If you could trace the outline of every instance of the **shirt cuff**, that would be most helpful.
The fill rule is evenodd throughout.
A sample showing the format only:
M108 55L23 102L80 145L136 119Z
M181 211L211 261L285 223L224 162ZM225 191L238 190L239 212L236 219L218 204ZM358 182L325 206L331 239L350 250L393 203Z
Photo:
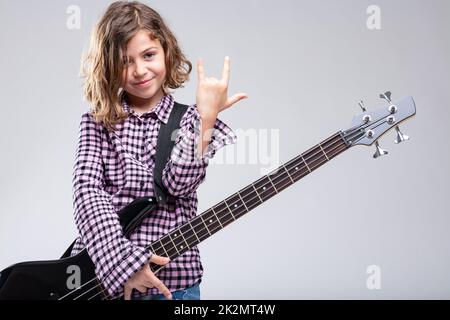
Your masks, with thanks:
M149 251L144 249L144 248L136 246L133 243L134 249L130 255L120 263L120 265L112 272L109 275L104 281L105 286L108 292L112 297L116 297L124 294L124 286L127 281L131 278L131 276L141 269L147 264L150 263L150 259L153 254Z
M171 155L171 159L173 163L181 165L192 164L207 164L209 160L214 156L217 151L226 145L233 144L236 142L237 138L236 134L225 123L218 119L216 119L210 141L202 155L201 156L198 149L201 132L201 119L195 106L195 111L192 123L180 129L177 140L175 144Z

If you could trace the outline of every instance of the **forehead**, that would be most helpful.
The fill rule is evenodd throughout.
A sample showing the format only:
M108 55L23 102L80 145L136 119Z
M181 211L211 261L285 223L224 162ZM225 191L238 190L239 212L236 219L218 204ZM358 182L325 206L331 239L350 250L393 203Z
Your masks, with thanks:
M151 37L151 33L147 30L140 30L131 38L127 44L126 51L129 56L139 55L145 50L149 48L155 47L161 50L161 45L159 40L157 38L153 39Z

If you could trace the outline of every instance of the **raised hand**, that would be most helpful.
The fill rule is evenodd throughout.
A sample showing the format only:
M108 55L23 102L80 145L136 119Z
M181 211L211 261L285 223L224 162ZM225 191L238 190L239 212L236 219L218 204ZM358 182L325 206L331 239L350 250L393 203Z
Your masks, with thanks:
M196 101L199 114L203 120L215 120L218 113L230 107L239 101L248 97L246 93L240 93L236 94L231 97L228 97L228 87L230 75L230 61L229 57L225 57L225 59L222 73L222 77L220 80L213 77L205 77L204 63L202 59L198 59L197 63L198 75L198 84Z

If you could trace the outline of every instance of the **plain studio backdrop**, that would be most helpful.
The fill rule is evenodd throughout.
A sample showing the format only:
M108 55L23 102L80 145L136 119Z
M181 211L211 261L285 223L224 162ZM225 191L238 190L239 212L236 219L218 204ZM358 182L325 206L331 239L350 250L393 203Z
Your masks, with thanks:
M207 179L199 188L199 213L259 178L270 163L285 162L338 131L349 128L353 116L361 112L357 102L362 98L370 111L387 104L377 96L391 89L393 101L412 95L417 105L417 115L400 127L412 139L399 145L394 144L395 131L388 132L379 142L390 154L375 160L371 157L375 148L359 146L352 148L199 245L205 270L202 286L202 299L351 299L450 298L450 217L448 212L449 168L449 88L450 82L449 1L360 1L287 1L144 1L161 13L177 37L183 50L194 66L189 84L175 92L175 100L188 104L194 103L197 83L196 58L204 57L207 76L220 76L224 55L231 57L231 76L229 93L246 92L250 97L219 115L238 135L238 143L218 152L208 168ZM1 112L0 141L0 270L19 261L57 259L77 235L73 216L71 179L81 114L91 107L82 98L82 82L78 75L81 53L87 46L91 29L111 2L107 1L0 1L0 71Z

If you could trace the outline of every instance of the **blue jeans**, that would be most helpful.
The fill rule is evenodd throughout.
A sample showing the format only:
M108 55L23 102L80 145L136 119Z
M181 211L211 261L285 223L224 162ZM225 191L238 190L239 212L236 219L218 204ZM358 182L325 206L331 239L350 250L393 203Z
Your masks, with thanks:
M200 300L200 290L199 283L194 284L194 285L183 290L179 290L172 292L172 299L175 300ZM157 295L150 295L134 298L132 299L135 300L167 300L167 299L164 295L160 294L155 294Z

